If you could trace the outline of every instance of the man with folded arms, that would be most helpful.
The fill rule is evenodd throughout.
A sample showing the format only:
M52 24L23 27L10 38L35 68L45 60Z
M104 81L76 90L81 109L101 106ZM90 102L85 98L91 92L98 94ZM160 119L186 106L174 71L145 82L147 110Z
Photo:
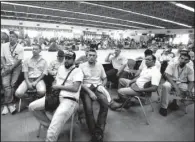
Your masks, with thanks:
M56 76L55 83L52 87L53 89L60 90L59 99L60 103L54 113L51 121L50 121L45 112L45 96L33 102L29 105L29 110L32 111L37 120L40 121L49 127L47 131L46 138L46 142L50 141L52 142L56 142L58 139L58 137L62 130L64 126L64 125L74 112L75 112L79 105L78 103L80 94L81 84L83 80L83 74L80 68L75 68L75 65L74 66L76 56L75 52L71 51L67 51L66 53L65 51L65 61L64 65L59 67L58 72ZM71 72L64 85L62 85L65 79L68 74L74 67L75 69Z

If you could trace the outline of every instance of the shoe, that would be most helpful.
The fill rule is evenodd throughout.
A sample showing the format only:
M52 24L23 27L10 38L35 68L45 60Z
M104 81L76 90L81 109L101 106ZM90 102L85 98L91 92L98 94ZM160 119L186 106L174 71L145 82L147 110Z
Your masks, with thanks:
M1 114L4 115L8 114L9 112L9 111L7 106L4 106Z
M167 116L167 109L161 108L160 107L159 113L163 116Z
M10 111L11 114L15 114L17 110L16 109L15 103L14 105L9 105L8 107Z
M179 109L179 105L178 107L176 100L172 100L174 101L170 104L169 104L168 108L174 111L178 110Z
M121 107L121 104L115 103L114 102L109 106L111 110L115 110Z

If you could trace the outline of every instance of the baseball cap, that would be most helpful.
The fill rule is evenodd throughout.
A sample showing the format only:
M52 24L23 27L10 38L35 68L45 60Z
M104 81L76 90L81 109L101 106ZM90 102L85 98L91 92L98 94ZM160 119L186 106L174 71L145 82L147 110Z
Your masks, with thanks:
M76 55L74 51L66 51L65 53L65 57L69 57L75 59L76 57Z
M57 54L58 57L64 57L65 55L64 51L60 50L59 50Z
M10 31L9 33L10 35L13 34L18 38L18 34L14 31Z

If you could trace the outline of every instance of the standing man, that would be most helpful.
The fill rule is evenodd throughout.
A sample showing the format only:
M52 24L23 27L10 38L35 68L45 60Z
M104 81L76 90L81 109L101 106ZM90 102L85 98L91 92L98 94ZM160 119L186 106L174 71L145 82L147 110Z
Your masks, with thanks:
M106 59L105 58L105 62L110 62L112 64L113 68L107 71L106 73L108 80L113 82L117 84L115 85L118 86L118 79L120 75L121 72L122 74L121 70L124 64L125 65L127 63L127 59L122 56L121 56L120 52L121 54L121 48L119 45L115 50L115 52L113 53L109 53ZM109 56L113 55L112 56L112 57Z
M103 132L105 128L108 110L108 98L105 92L106 92L105 86L107 81L106 76L104 69L102 65L96 62L97 54L95 50L91 49L88 53L88 62L86 62L80 65L80 67L83 72L84 76L81 94L81 97L83 104L86 117L86 121L88 125L89 130L91 133L92 137L91 141L94 142L103 142ZM92 102L96 100L99 102L100 106L99 114L98 115L97 121L96 123L94 117L93 113L93 109Z
M167 80L163 85L162 83L161 100L161 107L159 111L159 113L163 116L167 116L167 108L169 108L172 110L176 110L180 107L177 104L176 100L172 100L174 101L168 107L169 101L170 92L172 88L174 88L178 96L183 96L187 95L192 96L192 91L194 84L194 70L186 64L190 61L190 56L187 54L181 54L179 58L179 62L170 64L167 67L165 71L165 76Z
M59 95L59 99L60 103L56 110L55 111L51 121L50 121L45 112L45 96L33 102L29 105L29 110L32 111L34 116L35 116L38 121L42 121L46 123L49 127L47 131L46 138L46 142L56 142L58 139L58 137L62 130L64 126L64 125L78 107L79 105L78 103L80 94L81 84L83 80L83 74L80 68L75 68L74 64L76 56L75 52L71 51L72 52L66 52L65 55L65 61L64 66L60 66L55 80L56 84L51 87L54 89L61 90ZM68 73L73 69L64 85L62 85Z
M9 42L1 45L1 64L3 68L2 69L1 74L2 80L2 84L4 89L5 97L5 104L3 109L2 114L6 114L10 111L12 114L16 112L16 109L15 104L11 104L13 100L14 96L16 83L21 72L22 66L21 64L23 59L24 50L22 46L18 43L18 36L15 32L11 31L10 32ZM8 109L9 107L9 111Z
M23 66L24 77L25 79L20 85L16 91L16 93L15 95L19 98L25 97L24 96L25 94L28 89L32 90L35 89L37 90L37 93L41 98L44 94L45 96L46 89L45 82L44 84L43 78L46 74L47 76L47 64L46 60L44 60L40 54L41 50L41 46L39 44L35 44L34 46L33 44L33 52L32 50L33 56L29 59L25 60Z

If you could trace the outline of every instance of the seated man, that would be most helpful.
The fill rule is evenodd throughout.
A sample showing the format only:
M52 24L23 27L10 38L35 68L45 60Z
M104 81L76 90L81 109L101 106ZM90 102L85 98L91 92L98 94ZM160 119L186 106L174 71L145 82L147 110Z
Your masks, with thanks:
M73 52L66 52L65 55L65 61L64 66L60 66L55 80L56 84L52 86L53 89L57 89L61 90L59 95L59 99L60 103L56 110L55 111L51 121L51 123L44 110L45 108L45 96L33 102L29 105L29 110L33 112L33 114L39 122L40 121L45 122L49 127L47 131L46 137L46 141L50 141L55 142L58 140L58 137L62 130L64 126L64 125L78 107L78 103L81 85L81 84L83 80L83 74L80 68L76 68L74 64L76 56L77 55ZM64 86L62 84L70 70L74 69L72 68L75 68L71 73L70 74Z
M115 86L118 86L118 79L120 74L119 74L120 72L119 71L121 70L122 66L126 64L127 62L126 58L125 58L122 56L121 56L120 52L121 54L121 48L119 45L115 50L115 52L113 53L109 53L106 59L105 58L105 62L110 62L113 66L113 68L106 72L106 73L108 80L113 82L117 85ZM113 55L112 56L112 57L109 56Z
M186 65L190 60L190 56L187 54L181 54L178 63L169 64L165 71L165 76L167 80L162 86L161 97L161 107L159 113L163 116L167 116L167 110L169 102L169 98L171 89L174 88L178 96L179 95L192 95L193 84L194 80L194 70L188 66ZM172 100L174 101L170 104L169 108L173 110L177 110L178 108L178 106L176 100Z
M75 65L79 66L78 65L80 64L88 61L87 55L88 53L88 49L86 49L85 53L86 54L80 57L75 61Z
M111 101L109 94L105 88L106 82L107 81L106 76L104 69L102 65L96 62L97 54L95 50L91 49L88 53L88 62L86 62L80 65L81 70L83 71L84 77L81 94L81 97L83 104L86 117L86 121L88 125L89 131L91 132L92 138L91 140L97 142L102 142L103 140L103 132L105 128L108 110L108 104L109 100ZM97 120L97 124L95 121L93 113L92 101L96 100L99 102L100 108Z
M152 92L157 90L161 77L160 71L159 71L155 65L156 57L153 55L147 55L145 59L147 68L144 68L140 74L140 76L139 77L132 80L125 79L121 78L119 81L120 84L126 87L118 90L118 92L119 98L114 99L114 101L119 102L117 103L115 103L111 104L111 109L115 110L116 109L121 107L122 105L123 104L119 104L125 101L127 97L134 96L138 96L142 95L142 92ZM151 81L151 86L147 88L144 88L144 85ZM127 107L128 109L128 106Z
M33 49L32 51L33 55L30 59L26 59L24 62L23 67L24 76L25 80L20 84L16 91L15 95L20 98L24 97L27 90L31 90L36 89L37 91L38 96L41 97L44 95L45 95L46 89L45 82L44 84L43 78L46 74L47 76L47 63L42 57L40 54L41 50L41 46L37 44L35 44L34 46L33 44Z
M134 70L134 69L136 62L136 61L132 59L128 59L128 60L127 64L123 65L123 66L119 72L120 76L120 78L133 79L135 74L137 71L138 70Z
M44 81L46 82L47 90L48 92L50 87L51 88L53 82L57 74L57 72L60 66L63 65L64 65L64 51L60 50L59 50L57 54L57 60L52 61L49 66L48 69L48 75L44 77Z

